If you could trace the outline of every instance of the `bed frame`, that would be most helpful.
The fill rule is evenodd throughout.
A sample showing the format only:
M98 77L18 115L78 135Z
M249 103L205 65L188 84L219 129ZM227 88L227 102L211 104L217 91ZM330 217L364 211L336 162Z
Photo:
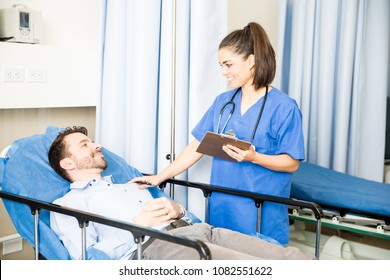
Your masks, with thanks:
M39 236L38 225L40 211L43 209L71 216L77 219L80 227L82 239L82 258L83 260L87 259L86 242L86 228L89 222L94 222L118 228L129 231L133 234L135 243L137 244L137 259L141 259L142 251L142 242L146 235L158 239L159 239L194 248L200 254L200 259L205 260L211 259L211 254L209 248L202 241L189 239L184 237L175 236L149 228L140 226L122 221L113 219L87 212L81 211L71 208L49 203L42 201L21 196L2 191L0 191L0 196L1 198L28 205L34 218L34 242L33 246L35 254L35 259L37 260L42 258L39 251L39 241L41 237Z
M134 235L134 239L138 246L137 257L140 260L142 252L142 241L145 236L149 236L191 247L197 250L201 259L207 260L212 258L209 249L203 242L182 237L177 237L163 233L163 232L121 221L109 219L105 217L50 203L17 195L2 191L0 191L0 198L10 200L28 205L34 218L34 244L32 244L35 251L35 259L40 259L39 244L40 237L38 234L38 222L41 209L52 211L75 217L79 222L83 244L82 253L83 260L87 258L85 245L85 231L89 221L95 222L119 228L130 231ZM255 204L258 208L258 221L257 232L260 233L261 206L264 201L273 202L287 205L295 207L299 209L306 209L312 213L316 220L316 240L315 255L319 260L320 252L320 247L321 219L323 216L323 210L315 203L294 199L284 198L267 195L257 194L214 186L208 184L198 183L174 179L170 179L160 184L160 189L164 189L168 183L171 184L199 189L202 191L206 200L206 216L205 221L208 222L208 198L215 192L220 192L250 198L252 198Z

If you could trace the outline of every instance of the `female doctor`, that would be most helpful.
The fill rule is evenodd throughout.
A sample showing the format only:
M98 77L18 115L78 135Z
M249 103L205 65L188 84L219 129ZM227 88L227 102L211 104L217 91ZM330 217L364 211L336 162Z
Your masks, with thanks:
M276 69L275 53L265 31L259 24L252 22L242 29L234 31L225 37L219 45L218 59L224 75L233 89L219 95L192 132L195 138L180 154L178 158L157 175L134 178L132 182L142 181L152 185L156 185L179 174L190 167L203 156L196 151L207 131L222 133L234 133L238 139L252 142L250 150L242 150L230 144L222 148L233 161L213 158L210 184L264 194L289 197L290 193L292 173L297 170L300 160L304 160L304 148L301 121L301 113L295 101L286 94L270 85L274 78ZM209 200L210 212L210 224L217 227L229 228L243 233L256 234L257 209L252 199L244 198L214 192ZM287 207L288 206L267 202L262 207L261 233L270 237L282 244L287 244L289 239L289 225ZM140 184L141 189L148 186L145 184Z

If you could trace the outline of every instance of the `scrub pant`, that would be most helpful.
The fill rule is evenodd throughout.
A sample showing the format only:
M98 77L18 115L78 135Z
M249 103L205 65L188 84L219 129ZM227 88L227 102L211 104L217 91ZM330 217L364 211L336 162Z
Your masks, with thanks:
M238 260L261 259L272 260L287 259L302 260L315 259L314 255L304 253L294 247L284 247L280 245L273 244L255 237L247 235L227 229L221 228L215 228L205 223L198 223L193 225L172 229L167 233L177 236L181 236L202 241L208 246L211 252L211 258L214 260ZM193 248L162 240L155 240L143 251L142 260L193 260L200 259L199 253Z

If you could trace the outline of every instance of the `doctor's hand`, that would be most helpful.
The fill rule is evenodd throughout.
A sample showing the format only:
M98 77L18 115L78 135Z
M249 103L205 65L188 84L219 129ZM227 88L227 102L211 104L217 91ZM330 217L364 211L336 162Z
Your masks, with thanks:
M159 175L153 175L151 176L145 176L133 178L133 179L128 182L131 183L135 183L139 184L139 188L141 189L145 189L148 187L157 186L164 180L160 180L158 176Z
M153 199L146 202L142 211L138 213L134 218L133 216L133 221L137 224L144 226L155 226L164 224L172 222L183 217L185 213L183 211L179 204L176 203L165 197L160 197L162 198Z
M227 154L238 162L248 161L251 162L255 159L256 153L254 146L252 144L248 150L243 150L239 148L229 144L225 145L222 148Z

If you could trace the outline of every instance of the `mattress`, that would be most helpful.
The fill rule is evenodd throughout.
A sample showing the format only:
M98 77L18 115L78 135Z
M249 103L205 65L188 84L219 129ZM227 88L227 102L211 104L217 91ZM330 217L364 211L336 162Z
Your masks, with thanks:
M390 184L381 183L349 175L306 162L301 162L299 169L293 174L291 194L291 198L305 200L317 203L324 209L333 209L339 211L340 214L353 213L380 219L385 220L387 224L390 223Z

